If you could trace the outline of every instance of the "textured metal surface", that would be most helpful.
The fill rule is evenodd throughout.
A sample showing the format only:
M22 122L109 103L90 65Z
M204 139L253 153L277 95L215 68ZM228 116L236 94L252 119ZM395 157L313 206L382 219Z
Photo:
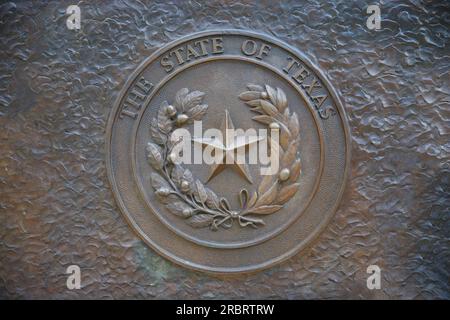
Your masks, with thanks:
M126 1L81 3L82 31L67 31L64 12L69 3L22 2L1 4L0 164L0 297L5 298L390 298L450 298L449 153L449 27L450 17L446 1L410 1L381 3L382 31L368 31L365 25L367 3L357 1L259 3L241 2L140 2ZM129 228L116 207L107 181L104 162L104 133L107 117L118 92L131 72L143 59L165 43L192 32L221 27L249 29L270 34L298 48L324 70L344 101L352 133L352 165L350 179L339 210L321 237L300 257L295 257L277 267L253 275L222 278L207 276L178 267L160 257L141 242ZM67 291L65 269L69 264L78 264L82 271L82 290ZM366 287L366 267L377 263L382 269L382 290L369 291Z

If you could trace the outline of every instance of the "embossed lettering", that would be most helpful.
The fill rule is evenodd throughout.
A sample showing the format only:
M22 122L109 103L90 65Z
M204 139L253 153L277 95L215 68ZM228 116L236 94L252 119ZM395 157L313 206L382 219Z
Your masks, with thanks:
M336 113L332 106L328 105L318 111L321 118L323 119L327 119L331 116L335 115Z
M255 41L251 40L245 40L243 43L241 48L243 53L248 56L251 56L255 54L257 50L257 45Z
M259 51L258 55L256 55L256 58L262 60L263 57L261 56L265 55L269 55L268 54L271 48L270 46L264 43L261 46L261 47Z
M320 108L327 98L327 96L325 95L322 95L318 96L313 96L311 97L312 101L316 104L317 108Z
M167 73L172 71L174 67L174 63L171 61L170 61L168 56L167 55L163 57L162 58L160 62L163 67Z
M200 57L200 56L191 45L188 44L186 48L187 48L186 59L186 61L190 61L191 59L191 57L197 58Z
M215 54L223 53L223 39L220 37L216 37L218 38L212 38L212 53Z
M162 57L160 61L161 65L167 73L172 72L177 66L181 66L187 62L198 59L202 57L208 56L210 54L221 54L224 52L223 41L222 37L215 37L210 39L202 39L186 45L184 47L180 46L173 49L167 54Z
M125 100L122 110L119 117L127 116L136 119L137 115L136 110L140 109L147 96L153 88L153 84L141 77L135 84L130 91L128 95Z
M183 53L183 48L177 48L173 50L169 53L169 56L175 55L177 59L178 64L180 65L184 63L183 57L181 55L182 51Z
M289 74L290 71L293 66L296 62L293 58L289 57L286 59L288 60L288 64L287 66L283 68L283 71L288 74Z
M258 46L257 42L248 39L243 42L241 47L241 51L247 56L254 56L254 54L256 59L262 60L264 56L262 55L267 56L271 48L270 46L264 43L262 43L258 51Z
M298 84L302 84L304 81L309 75L309 71L308 71L301 65L297 63L297 64L300 68L296 71L292 77Z
M295 71L292 76L292 77L298 84L302 84L306 78L310 75L309 71L305 69L305 68L302 64L288 56L287 60L289 61L287 66L283 69L284 72L288 74L295 70Z
M209 39L202 39L193 43L195 44L193 45L199 46L201 50L201 56L207 56L208 54L208 52L206 46L209 43Z
M282 69L286 74L290 75L293 80L300 85L300 87L304 89L306 94L311 100L314 104L315 108L322 119L327 119L332 115L337 114L336 113L332 106L322 107L328 96L323 94L313 94L314 89L321 89L322 86L319 80L307 70L303 64L296 60L291 57L287 57L288 62L286 66ZM310 77L311 79L308 84L304 84Z
M153 88L153 84L145 79L145 78L142 77L137 81L136 86L140 89L146 94L148 94L151 90Z
M314 88L316 88L320 89L321 87L320 83L318 82L316 78L313 78L312 82L309 84L308 85L304 84L303 86L309 95L311 95Z

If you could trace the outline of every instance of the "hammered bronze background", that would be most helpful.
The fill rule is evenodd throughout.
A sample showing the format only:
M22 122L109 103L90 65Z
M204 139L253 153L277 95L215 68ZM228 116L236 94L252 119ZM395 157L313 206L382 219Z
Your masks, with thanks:
M450 254L449 225L449 130L450 12L446 1L380 2L382 17L381 31L371 31L366 28L366 6L372 2L350 1L235 2L231 1L186 2L178 1L144 2L120 1L80 3L82 31L67 30L65 10L71 2L4 2L0 7L1 78L0 87L0 298L435 298L450 298L449 269ZM181 268L161 258L138 239L123 219L112 197L105 170L105 127L110 110L125 80L143 59L168 42L193 32L220 28L239 28L269 34L298 48L325 73L343 101L348 115L352 138L352 160L350 176L339 210L321 237L305 251L280 265L256 274L227 277L214 277ZM82 272L82 290L67 290L65 270L70 263L80 265ZM366 267L375 263L382 268L382 290L367 290L366 285Z

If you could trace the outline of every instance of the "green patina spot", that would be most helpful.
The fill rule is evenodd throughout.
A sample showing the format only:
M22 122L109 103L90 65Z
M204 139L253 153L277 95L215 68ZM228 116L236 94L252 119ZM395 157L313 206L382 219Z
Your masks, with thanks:
M166 280L169 278L179 275L185 271L177 266L171 262L160 256L149 248L142 242L138 242L135 247L135 256L140 270L144 272L147 276L152 278L152 280L157 281Z

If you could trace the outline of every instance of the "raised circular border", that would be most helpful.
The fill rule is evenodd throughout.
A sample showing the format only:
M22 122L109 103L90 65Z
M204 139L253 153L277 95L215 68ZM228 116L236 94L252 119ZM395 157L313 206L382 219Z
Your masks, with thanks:
M324 158L324 149L323 126L320 122L319 117L316 113L312 104L300 89L296 87L292 80L272 66L262 61L255 61L249 58L230 55L223 55L207 58L193 62L188 65L181 67L163 79L154 88L152 92L147 98L143 109L145 109L154 97L156 92L180 72L200 64L221 60L232 60L243 61L255 64L259 66L267 69L276 74L281 78L297 92L305 102L309 111L310 111L315 122L320 143L320 161L318 174L315 179L313 190L303 210L297 213L283 224L268 234L246 242L230 244L220 244L216 242L212 243L204 240L200 240L194 237L189 235L169 224L155 208L151 205L146 197L142 181L138 178L136 166L136 159L132 151L130 155L130 160L137 186L148 207L160 220L167 228L189 241L207 247L225 249L234 249L243 248L259 244L263 242L268 241L272 238L285 231L294 221L300 217L302 213L308 209L320 184L321 177L323 172ZM138 128L141 124L143 113L138 116L133 127L132 139L131 143L134 153L136 149L136 139Z
M349 124L341 100L321 70L318 69L305 55L289 45L268 35L240 29L227 29L225 30L212 30L193 33L178 39L167 44L153 53L150 57L146 58L132 73L122 88L110 113L105 133L106 161L107 176L113 192L113 196L130 226L134 229L144 242L163 256L175 263L196 270L216 274L244 273L253 272L267 268L286 260L299 252L314 241L323 231L333 216L339 205L346 186L351 160L351 149ZM128 213L119 194L112 169L111 159L111 141L113 124L116 118L117 112L128 89L133 82L140 73L163 52L173 47L190 39L214 35L233 35L233 34L252 37L267 41L275 44L299 58L307 67L311 69L324 85L329 93L332 97L343 128L345 139L344 143L346 154L342 183L338 194L330 211L331 211L321 223L305 238L296 246L281 255L261 263L242 267L212 267L197 263L185 260L175 255L153 242Z

